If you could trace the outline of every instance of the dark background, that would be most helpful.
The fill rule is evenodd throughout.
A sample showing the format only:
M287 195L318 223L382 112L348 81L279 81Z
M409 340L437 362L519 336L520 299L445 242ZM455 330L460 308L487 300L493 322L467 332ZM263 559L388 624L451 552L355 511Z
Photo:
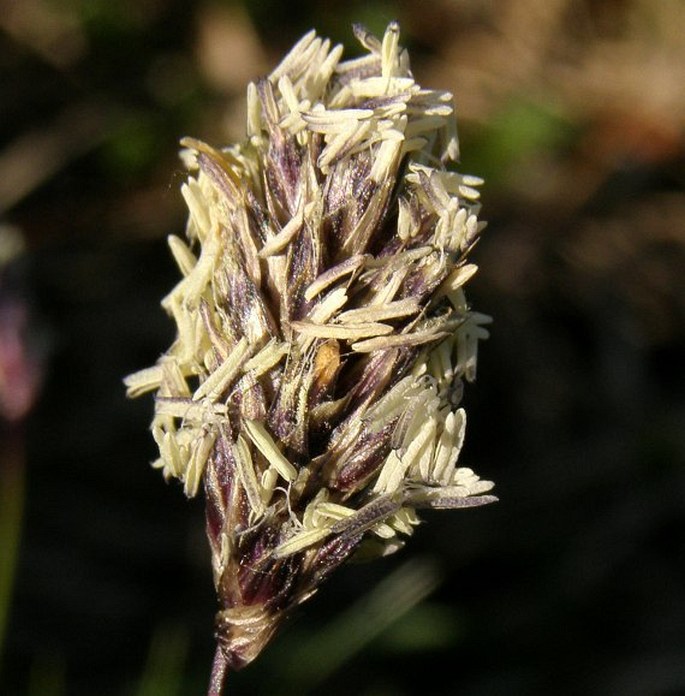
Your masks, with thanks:
M349 25L361 20L379 35L391 19L399 19L419 83L455 92L463 156L460 171L485 176L483 218L491 221L473 258L481 266L468 295L475 308L494 316L491 339L481 346L478 383L466 392L469 426L462 462L495 481L500 503L486 508L430 514L398 557L344 569L297 613L259 661L229 679L228 694L310 694L374 696L527 694L672 695L685 693L685 193L685 4L679 0L447 0L302 3L163 0L0 0L0 222L4 239L23 240L26 252L0 271L0 360L19 360L14 383L2 374L5 420L0 433L0 694L15 696L203 694L211 662L214 601L200 505L148 467L156 451L148 430L152 400L126 401L121 377L154 361L174 336L158 302L178 277L164 239L184 229L178 138L189 134L220 145L243 137L245 83L272 68L292 43L311 26L357 52ZM385 606L409 573L436 587L424 602ZM23 410L9 413L6 400L23 385L28 395ZM13 330L24 339L19 358L6 347Z

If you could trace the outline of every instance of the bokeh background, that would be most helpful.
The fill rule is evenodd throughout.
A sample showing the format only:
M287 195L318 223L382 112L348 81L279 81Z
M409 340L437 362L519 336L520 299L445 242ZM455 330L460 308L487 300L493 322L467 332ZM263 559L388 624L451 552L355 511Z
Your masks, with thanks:
M483 217L491 222L474 254L481 271L470 284L473 306L494 316L491 339L481 347L478 383L465 393L470 419L463 462L497 483L498 505L475 510L429 514L406 549L394 559L345 568L295 616L258 662L230 678L228 693L384 696L526 694L658 696L685 694L685 78L685 3L680 0L357 0L287 3L276 0L0 0L0 665L0 694L11 696L154 696L203 694L211 660L214 604L200 501L190 501L147 466L156 454L148 430L152 400L125 401L122 376L151 363L170 342L174 330L157 303L177 278L164 237L184 230L178 138L189 134L219 145L243 137L245 82L267 72L298 37L312 26L357 52L349 25L358 20L380 34L389 20L399 19L418 81L456 94L463 156L460 170L486 177Z

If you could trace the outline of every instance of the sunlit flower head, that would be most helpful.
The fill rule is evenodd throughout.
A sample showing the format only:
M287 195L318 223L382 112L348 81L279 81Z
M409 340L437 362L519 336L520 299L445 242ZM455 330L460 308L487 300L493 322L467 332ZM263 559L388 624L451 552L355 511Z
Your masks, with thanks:
M152 431L161 455L155 464L167 478L179 478L189 497L204 489L215 584L220 604L215 631L224 661L235 669L255 659L288 611L312 595L331 571L353 555L384 555L397 550L418 522L417 508L467 508L492 501L491 484L458 464L467 415L460 405L463 382L475 379L477 342L486 336L487 317L470 310L462 289L477 269L466 260L484 224L478 221L478 179L446 169L458 154L452 94L420 88L411 75L407 53L400 47L398 26L392 23L381 40L357 26L354 33L369 53L341 63L342 48L309 32L268 77L248 86L247 138L242 144L219 149L189 138L182 142L190 176L182 191L190 212L186 242L172 235L168 243L184 277L161 303L177 324L177 338L156 365L126 378L130 396L156 391Z

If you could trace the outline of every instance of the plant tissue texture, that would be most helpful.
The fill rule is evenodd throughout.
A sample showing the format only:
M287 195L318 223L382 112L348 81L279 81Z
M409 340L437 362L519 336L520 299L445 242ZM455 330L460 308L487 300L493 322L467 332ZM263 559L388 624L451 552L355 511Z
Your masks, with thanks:
M207 530L220 609L216 619L216 637L228 668L239 669L258 655L289 610L311 596L330 573L351 556L385 555L398 549L417 523L417 508L465 508L491 502L492 484L457 464L467 419L460 404L463 382L475 379L477 345L489 317L470 311L462 288L477 269L466 260L484 224L478 221L478 179L445 169L458 155L452 94L420 88L411 75L407 53L399 47L399 29L393 22L381 40L357 26L354 32L368 54L341 63L342 48L309 32L268 77L248 86L247 138L242 144L219 149L189 138L181 142L190 177L181 189L189 210L186 242L173 235L168 241L183 277L161 304L177 324L177 339L156 365L127 377L128 394L156 391L152 432L161 453L155 464L167 478L179 478L188 497L204 489Z

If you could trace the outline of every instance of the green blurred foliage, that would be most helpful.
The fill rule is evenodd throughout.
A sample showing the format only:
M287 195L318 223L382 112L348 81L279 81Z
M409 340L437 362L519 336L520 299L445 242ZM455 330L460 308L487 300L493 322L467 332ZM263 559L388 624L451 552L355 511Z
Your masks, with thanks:
M503 104L502 109L487 122L476 129L468 127L461 140L467 144L463 160L463 166L477 172L488 181L488 185L495 188L505 188L522 170L527 161L550 152L564 152L577 140L579 128L549 106L528 101L525 94L519 98Z

